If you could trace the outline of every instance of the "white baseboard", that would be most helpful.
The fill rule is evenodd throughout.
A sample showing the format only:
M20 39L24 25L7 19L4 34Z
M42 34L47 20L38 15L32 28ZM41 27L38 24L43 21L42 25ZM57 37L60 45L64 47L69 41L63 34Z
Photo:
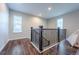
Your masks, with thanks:
M38 49L40 48L37 48L35 44L31 42L31 43L38 52L40 53L42 52Z
M6 46L9 41L14 40L19 40L24 38L20 38L18 39L8 39L5 43L0 49L0 53L2 51L5 46ZM28 39L29 39L29 38L28 37Z
M11 40L16 40L25 39L29 39L31 38L22 37L22 38L10 39Z
M53 47L59 44L60 43L56 43L56 44L50 46L43 50L41 53L46 52L44 51L48 50Z
M0 49L0 53L2 51L9 41L9 38L5 43Z
M42 51L39 50L39 48L37 48L35 44L31 42L31 43L39 53L42 53L46 51L47 50L48 50L53 47L59 44L60 42L57 43L48 47ZM63 39L61 42L64 41Z

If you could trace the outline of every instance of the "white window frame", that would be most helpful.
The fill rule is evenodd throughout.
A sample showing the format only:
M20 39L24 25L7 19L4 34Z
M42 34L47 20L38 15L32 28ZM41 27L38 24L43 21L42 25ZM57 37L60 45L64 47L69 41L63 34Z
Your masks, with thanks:
M22 16L14 15L13 18L13 31L14 33L18 33L22 32Z
M63 18L58 18L57 21L57 28L63 29Z

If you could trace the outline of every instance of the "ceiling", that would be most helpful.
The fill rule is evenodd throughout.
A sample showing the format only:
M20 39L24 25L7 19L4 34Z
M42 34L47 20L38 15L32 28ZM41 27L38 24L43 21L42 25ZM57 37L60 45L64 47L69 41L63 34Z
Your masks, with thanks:
M71 12L79 9L79 4L77 3L8 3L7 5L10 9L21 12L29 14L36 16L38 16L46 19L51 18L57 16L58 16ZM49 9L48 10L48 8L49 8Z

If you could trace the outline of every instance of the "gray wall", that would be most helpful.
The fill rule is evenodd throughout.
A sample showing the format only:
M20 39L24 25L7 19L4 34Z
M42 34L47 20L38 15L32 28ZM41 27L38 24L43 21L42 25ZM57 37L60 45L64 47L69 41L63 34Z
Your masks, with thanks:
M64 24L64 28L68 29L67 30L67 36L68 36L75 31L79 29L79 11L75 11L77 12L73 12L69 14L63 16Z
M48 28L57 28L57 23L56 18L51 18L53 19L48 19L48 23L47 21L48 25Z
M33 16L19 12L11 10L10 11L10 20L9 18L10 22L9 25L10 23L9 28L9 39L13 39L26 38L30 38L30 27L32 26L37 28L39 25L43 25L44 27L53 28L57 28L57 21L58 17L55 17L51 19L46 20L44 19ZM59 16L59 18L63 18L64 22L64 28L67 29L67 37L73 32L77 30L78 28L79 30L79 11L75 11L61 16ZM23 32L19 33L13 33L13 15L19 15L23 17L23 23L22 25L23 29L22 27Z
M2 50L5 45L8 41L8 21L9 17L8 19L9 14L8 13L8 9L4 3L0 3L0 52Z
M44 25L42 26L47 27L47 21L44 19L40 18L30 15L19 12L11 10L10 11L10 17L9 22L10 20L9 27L9 39L12 39L10 40L15 39L28 38L30 38L30 28L31 26L35 28L36 28L41 25ZM13 33L13 15L18 15L22 16L23 20L22 18L22 32L20 33Z
M75 31L79 29L79 11L75 11L61 16L58 16L61 18L63 18L64 22L64 28L67 29L67 37L72 33ZM55 18L50 19L48 22L48 27L51 28L57 28L57 22L56 24L57 20L58 17L55 17Z

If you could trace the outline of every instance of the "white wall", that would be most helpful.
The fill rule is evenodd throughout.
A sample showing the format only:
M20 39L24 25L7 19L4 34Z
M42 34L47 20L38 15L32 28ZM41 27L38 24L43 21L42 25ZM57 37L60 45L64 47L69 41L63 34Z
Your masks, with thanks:
M33 16L19 12L11 10L10 11L10 17L9 21L10 19L9 28L10 26L9 31L10 35L9 33L9 39L12 39L10 40L15 39L28 38L30 38L30 27L32 26L37 28L38 26L43 25L45 28L47 25L46 20L44 19ZM23 20L22 18L22 32L20 33L13 33L13 15L18 15L22 16Z
M9 14L8 13L8 9L4 3L0 3L0 51L1 51L7 42L8 40L8 18Z
M58 16L62 18L63 18L64 22L64 28L67 29L67 36L71 35L70 34L78 29L79 29L79 11L75 11L61 16ZM57 24L56 25L57 19L59 17L55 17L55 18L50 19L48 23L48 27L51 28L56 28Z
M75 11L77 12L73 12L69 14L63 16L64 22L64 28L68 29L67 30L67 32L68 36L75 31L79 29L79 11Z
M31 26L36 27L40 26L38 25L43 25L44 27L53 28L57 28L57 19L58 17L54 17L54 18L48 20L48 21L44 19L33 16L19 12L11 10L10 11L10 21L9 26L10 26L9 30L10 34L9 35L9 39L13 39L26 38L30 38L30 28ZM58 16L61 18L63 18L64 22L64 28L67 29L67 36L68 36L73 32L78 29L79 29L79 11L75 11L61 16ZM22 28L23 32L19 33L13 33L13 15L19 15L23 17L23 21Z
M51 18L53 19L48 19L48 28L57 28L57 23L56 18Z

